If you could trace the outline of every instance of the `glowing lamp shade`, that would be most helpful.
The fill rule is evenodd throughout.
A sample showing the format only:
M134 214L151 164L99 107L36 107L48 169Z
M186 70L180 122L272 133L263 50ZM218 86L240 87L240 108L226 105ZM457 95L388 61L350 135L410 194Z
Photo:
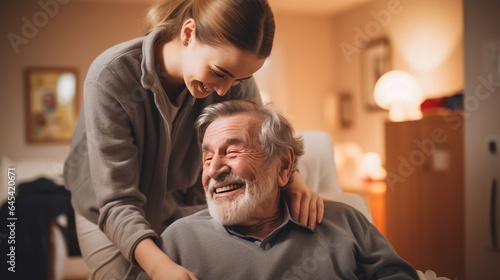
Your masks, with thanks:
M375 181L379 181L383 180L386 176L386 170L382 167L382 163L380 155L374 152L368 152L363 155L360 166L359 171L361 177L365 180Z
M392 70L382 75L375 85L374 92L374 99L379 107L389 110L389 118L393 121L401 121L418 119L422 118L422 113L420 110L420 105L423 100L423 96L418 81L410 74L404 71L398 70Z

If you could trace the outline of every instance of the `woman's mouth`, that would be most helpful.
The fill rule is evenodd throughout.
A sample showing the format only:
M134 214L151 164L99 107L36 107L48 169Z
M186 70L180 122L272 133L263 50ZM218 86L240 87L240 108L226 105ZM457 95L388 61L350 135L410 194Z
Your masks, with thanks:
M210 93L211 91L204 83L200 82L202 88L206 93Z

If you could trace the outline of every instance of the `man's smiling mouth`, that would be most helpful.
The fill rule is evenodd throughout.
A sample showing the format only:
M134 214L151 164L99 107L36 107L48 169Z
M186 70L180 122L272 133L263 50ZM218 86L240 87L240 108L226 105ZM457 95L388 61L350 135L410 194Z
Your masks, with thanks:
M232 185L228 185L214 189L214 193L217 194L219 194L233 191L239 189L245 185L243 184L230 184Z

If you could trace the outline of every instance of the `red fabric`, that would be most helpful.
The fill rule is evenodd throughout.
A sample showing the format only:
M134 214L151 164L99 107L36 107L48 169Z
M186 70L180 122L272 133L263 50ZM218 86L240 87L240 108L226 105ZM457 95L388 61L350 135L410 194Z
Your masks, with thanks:
M435 98L427 99L423 102L421 103L420 107L421 111L425 111L432 110L438 108L445 108L446 106L446 97L442 97L440 98Z

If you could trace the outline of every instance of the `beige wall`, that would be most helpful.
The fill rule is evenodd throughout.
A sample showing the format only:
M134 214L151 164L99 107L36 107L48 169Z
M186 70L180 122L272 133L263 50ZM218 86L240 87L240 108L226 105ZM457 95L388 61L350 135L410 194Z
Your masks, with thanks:
M77 68L79 77L79 91L82 92L82 83L91 62L98 54L107 48L119 42L133 38L141 34L140 28L146 6L133 4L119 5L96 3L84 3L59 0L58 5L50 8L48 13L35 1L22 1L3 1L0 10L0 28L2 36L0 43L0 59L1 63L0 82L0 129L2 137L0 139L0 155L7 156L14 160L39 158L57 161L62 161L66 156L69 145L28 145L25 141L25 119L24 114L25 94L23 76L24 68L31 66L60 66ZM11 32L27 39L27 43L12 43L6 36ZM26 29L23 17L33 24L36 29Z
M290 118L296 129L318 129L333 133L333 124L331 118L324 117L327 112L324 105L325 97L333 92L334 72L334 35L332 18L327 16L318 16L276 13L275 17L277 26L274 48L267 65L256 75L260 88L271 101Z

